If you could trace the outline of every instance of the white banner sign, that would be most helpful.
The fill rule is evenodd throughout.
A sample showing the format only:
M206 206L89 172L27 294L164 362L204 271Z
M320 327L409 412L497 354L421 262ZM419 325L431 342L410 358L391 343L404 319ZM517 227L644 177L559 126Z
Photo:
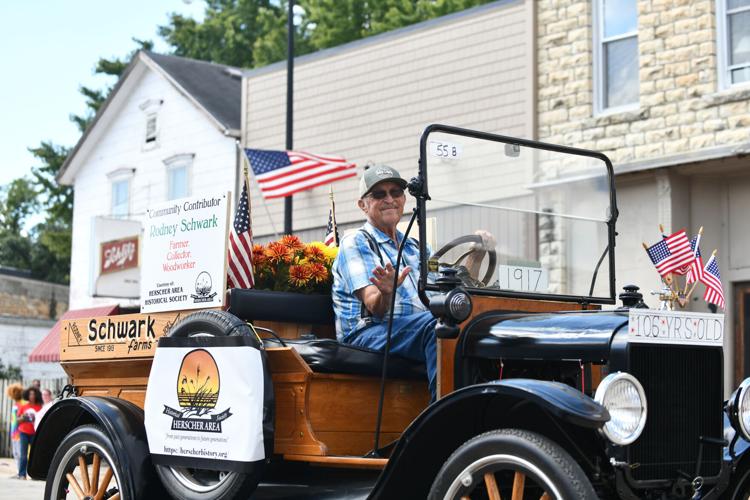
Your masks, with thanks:
M629 342L690 345L722 346L724 338L724 314L697 313L673 311L630 308L629 313L628 336Z
M144 226L141 277L141 312L153 312L218 307L223 305L226 286L226 269L230 192L211 196L201 196L165 202L146 211Z
M200 462L210 461L253 462L265 459L263 428L264 376L260 350L244 345L230 345L228 341L225 347L163 347L161 343L155 354L148 384L145 405L145 422L150 452L163 462L176 461L186 465L192 459L197 467ZM240 337L225 337L229 341Z

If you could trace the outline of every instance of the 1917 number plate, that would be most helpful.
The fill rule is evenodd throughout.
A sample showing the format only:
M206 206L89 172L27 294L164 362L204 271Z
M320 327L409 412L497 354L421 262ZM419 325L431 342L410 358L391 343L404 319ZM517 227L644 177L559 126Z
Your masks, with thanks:
M498 265L498 286L503 289L531 292L547 292L549 283L549 277L547 269L534 267Z

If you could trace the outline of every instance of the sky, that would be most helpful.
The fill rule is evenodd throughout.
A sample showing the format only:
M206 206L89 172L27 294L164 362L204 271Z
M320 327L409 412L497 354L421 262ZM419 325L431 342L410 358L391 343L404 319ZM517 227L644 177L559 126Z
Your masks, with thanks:
M77 91L80 85L101 89L114 83L114 78L100 75L94 76L93 70L100 57L124 57L137 46L131 38L154 40L156 52L169 52L169 46L157 36L157 26L166 24L169 12L176 12L198 19L203 19L204 2L197 0L128 0L116 2L109 0L0 0L0 63L2 67L0 79L0 150L3 154L0 166L0 185L4 185L16 178L29 174L38 161L26 150L44 141L73 147L80 136L77 126L68 119L70 114L83 114L86 110L84 97Z

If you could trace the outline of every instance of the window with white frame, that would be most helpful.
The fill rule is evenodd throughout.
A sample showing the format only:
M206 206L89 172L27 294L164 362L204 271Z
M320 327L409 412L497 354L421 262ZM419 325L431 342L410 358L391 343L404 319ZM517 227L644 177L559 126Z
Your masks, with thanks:
M156 143L158 130L157 125L157 113L147 115L146 122L145 142L147 145Z
M111 184L112 188L111 193L111 215L115 217L127 217L129 213L129 202L130 180L129 178L119 178L112 180Z
M167 170L167 199L169 200L186 197L190 195L190 175L194 154L179 154L164 160Z
M733 85L750 83L750 0L717 0L718 29L719 65L721 88L727 88Z
M595 109L596 113L625 110L637 107L639 100L638 18L637 13L637 0L596 0L594 11L595 26L594 31L594 57Z

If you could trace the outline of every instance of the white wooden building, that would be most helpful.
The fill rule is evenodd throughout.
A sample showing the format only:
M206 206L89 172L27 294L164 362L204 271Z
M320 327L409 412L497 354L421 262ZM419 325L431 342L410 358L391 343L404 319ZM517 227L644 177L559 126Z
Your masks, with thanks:
M235 68L173 56L160 55L142 51L133 60L83 136L67 159L58 177L59 183L75 187L70 292L70 309L76 309L105 304L137 305L137 269L118 285L124 292L98 296L99 243L137 233L143 213L152 204L185 196L236 190L237 173L240 163L236 145L240 126L240 72Z

